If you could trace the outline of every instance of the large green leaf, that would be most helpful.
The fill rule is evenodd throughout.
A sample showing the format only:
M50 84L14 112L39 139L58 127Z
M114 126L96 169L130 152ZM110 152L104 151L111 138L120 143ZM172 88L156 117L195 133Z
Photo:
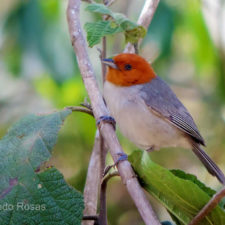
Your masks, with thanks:
M201 186L200 188L200 183L197 184L191 180L188 174L186 179L183 174L177 173L176 175L164 168L151 161L150 158L146 152L136 151L128 158L132 164L142 183L144 188L152 195L158 199L167 209L170 213L174 215L182 224L188 224L191 220L210 199L210 197L208 194L209 188L207 192L204 191L205 187ZM202 220L201 225L225 225L225 212L218 205L207 217Z
M91 12L98 13L102 15L108 15L111 19L106 21L101 20L96 22L90 23L86 23L84 27L87 33L87 40L89 44L90 47L92 47L100 42L101 38L107 35L112 35L116 33L123 32L124 32L126 42L136 43L139 39L144 37L146 33L146 30L142 27L128 19L126 16L120 13L115 13L113 12L103 4L92 3L94 4L89 4L86 8L86 10Z
M52 168L48 169L43 172L39 172L40 166L50 158L53 147L56 143L58 132L64 120L71 112L70 110L65 110L51 114L38 116L34 115L28 116L23 119L11 128L6 136L0 142L0 224L4 225L13 224L22 225L27 224L31 225L42 224L80 224L82 216L83 202L81 194L66 184L61 174L56 169Z

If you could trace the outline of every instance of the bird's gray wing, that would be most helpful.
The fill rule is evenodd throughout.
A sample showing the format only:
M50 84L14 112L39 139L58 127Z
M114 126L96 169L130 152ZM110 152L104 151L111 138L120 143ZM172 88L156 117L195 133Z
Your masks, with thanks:
M170 88L161 78L157 76L157 77L151 80L152 81L141 86L141 94L147 106L152 110L156 112L159 116L163 116L165 118L175 126L191 136L196 142L205 145L203 137L200 134L195 123L194 122L191 116L187 110L184 106L178 99L174 93Z

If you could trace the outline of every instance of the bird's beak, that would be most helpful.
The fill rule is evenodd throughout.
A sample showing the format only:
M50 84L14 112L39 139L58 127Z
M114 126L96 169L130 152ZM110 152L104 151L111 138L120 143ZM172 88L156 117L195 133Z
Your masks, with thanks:
M104 59L103 58L102 63L114 69L118 69L118 68L113 59L109 58L108 59Z

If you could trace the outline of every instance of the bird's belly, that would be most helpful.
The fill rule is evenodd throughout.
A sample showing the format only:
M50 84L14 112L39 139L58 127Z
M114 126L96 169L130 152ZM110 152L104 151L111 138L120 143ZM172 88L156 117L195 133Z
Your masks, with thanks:
M187 139L180 130L162 118L154 114L145 104L141 98L139 98L137 93L134 95L129 97L124 95L116 96L116 92L110 94L112 95L106 96L106 101L111 114L115 119L120 130L122 134L126 137L132 142L139 147L146 150L154 146L154 149L158 149L164 147L182 147L187 148L189 147L189 143Z
M120 116L115 115L115 118L120 129L123 135L129 139L135 144L139 147L143 149L148 149L152 147L155 149L158 149L164 147L175 147L177 146L186 148L185 147L189 146L186 139L178 129L161 118L150 112L149 110L147 111L140 110L139 106L130 106L132 105L126 107L122 107L119 114Z

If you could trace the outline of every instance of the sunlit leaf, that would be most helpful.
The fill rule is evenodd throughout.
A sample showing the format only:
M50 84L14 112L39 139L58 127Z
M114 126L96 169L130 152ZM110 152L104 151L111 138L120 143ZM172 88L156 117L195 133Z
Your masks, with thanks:
M151 160L146 152L136 151L129 158L132 164L142 183L144 188L152 195L160 201L174 217L175 217L183 224L188 224L191 220L210 199L210 197L208 194L208 189L205 193L205 188L201 187L191 180L188 174L186 179L184 172L181 177L177 172L180 177L174 175L173 173L151 161ZM225 212L218 206L210 212L199 224L204 225L221 225L225 224Z
M87 38L89 45L89 47L92 47L97 44L100 43L102 37L106 36L107 35L111 34L111 35L122 31L120 27L119 26L115 26L115 23L113 23L110 21L97 21L99 22L90 23L86 23L84 27L87 33Z
M107 15L113 16L113 13L110 9L106 8L108 7L102 4L92 3L94 4L89 4L86 8L87 11L98 13L102 14Z
M140 26L139 26L135 28L134 29L125 31L125 36L126 42L128 42L133 43L131 44L137 43L140 38L144 38L146 34L146 31L144 27Z
M113 12L104 5L102 4L98 4L94 3L87 6L86 10L104 15L106 15L110 16L110 20L104 21L103 20L91 23L86 23L85 25L85 29L87 33L87 40L89 44L90 47L92 47L100 42L103 36L116 34L114 33L124 32L126 42L137 43L139 39L144 37L146 33L146 31L144 27L138 25L130 20L124 15L120 13L115 13Z

